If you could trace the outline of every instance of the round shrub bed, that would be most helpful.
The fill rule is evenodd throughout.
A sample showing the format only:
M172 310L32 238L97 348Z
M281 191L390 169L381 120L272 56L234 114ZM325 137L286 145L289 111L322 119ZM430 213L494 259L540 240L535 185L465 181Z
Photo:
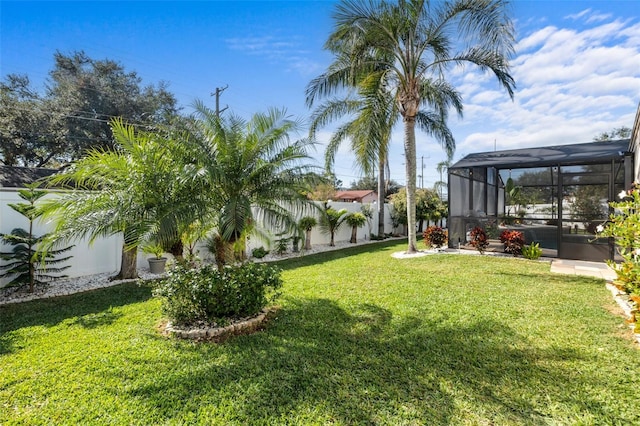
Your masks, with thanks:
M232 326L232 331L236 323L246 321L251 318L266 314L265 308L278 297L282 282L279 269L265 264L246 263L238 266L227 266L220 270L210 264L193 270L180 264L168 272L166 279L157 281L153 291L154 295L161 298L163 311L170 321L170 327L174 330L200 330L213 328L217 329Z

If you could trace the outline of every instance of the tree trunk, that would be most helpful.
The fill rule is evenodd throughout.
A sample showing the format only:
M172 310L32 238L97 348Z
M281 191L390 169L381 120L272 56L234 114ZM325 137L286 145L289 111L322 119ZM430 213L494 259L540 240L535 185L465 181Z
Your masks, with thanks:
M137 269L137 247L128 250L127 251L123 245L122 254L121 267L120 271L116 276L112 277L112 280L130 279L134 279L138 278Z
M334 245L335 247L334 238L334 231L331 231L330 234L330 243L329 245L333 247Z
M306 230L305 245L305 250L311 250L312 246L311 245L311 232L312 232L311 228L310 228Z
M405 138L404 142L406 171L407 203L407 215L408 243L407 254L417 253L416 224L416 204L415 200L416 186L416 157L415 134L415 116L404 116L404 123Z
M183 260L184 249L184 245L182 241L178 240L172 244L169 250L169 252L173 255L175 259L179 261Z
M379 173L378 178L378 198L377 202L378 212L378 237L380 238L384 237L384 226L385 214L384 210L385 192L385 181L384 170L386 161L384 157L380 156L378 164Z
M351 236L350 243L354 243L354 245L357 241L357 228L356 226L352 226L352 231Z

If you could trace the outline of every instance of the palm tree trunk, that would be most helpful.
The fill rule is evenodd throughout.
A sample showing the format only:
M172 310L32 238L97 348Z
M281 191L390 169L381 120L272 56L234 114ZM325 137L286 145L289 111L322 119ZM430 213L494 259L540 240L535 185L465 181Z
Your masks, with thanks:
M382 238L384 235L384 224L385 214L384 210L385 190L385 176L384 170L386 162L384 156L379 156L378 167L379 172L378 177L378 198L377 202L378 212L378 237Z
M170 246L169 252L173 255L175 259L180 261L183 260L184 256L183 257L184 251L184 246L183 241L179 239Z
M311 250L312 246L311 245L311 229L307 229L306 231L305 246L305 250Z
M405 132L404 139L406 174L407 180L406 184L407 190L407 215L408 243L407 254L417 253L416 224L416 204L415 200L416 184L416 157L415 134L415 116L404 116L404 128Z
M357 243L357 226L353 226L351 236L350 243Z
M137 269L137 247L127 250L124 245L122 251L121 263L121 267L120 271L116 276L112 277L112 280L130 279L134 279L138 278Z

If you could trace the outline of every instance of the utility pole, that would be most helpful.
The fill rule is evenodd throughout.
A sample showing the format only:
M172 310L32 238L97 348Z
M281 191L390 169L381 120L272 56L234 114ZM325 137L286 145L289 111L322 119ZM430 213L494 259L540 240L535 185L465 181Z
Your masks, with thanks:
M423 189L424 187L424 156L421 156L421 173L422 173L420 177L421 177L421 183L420 188Z
M225 90L228 88L228 83L225 87L221 88L216 87L215 93L213 92L212 91L211 96L215 96L216 100L216 113L217 117L219 117L221 112L229 108L226 106L221 110L219 106L219 102L220 94Z

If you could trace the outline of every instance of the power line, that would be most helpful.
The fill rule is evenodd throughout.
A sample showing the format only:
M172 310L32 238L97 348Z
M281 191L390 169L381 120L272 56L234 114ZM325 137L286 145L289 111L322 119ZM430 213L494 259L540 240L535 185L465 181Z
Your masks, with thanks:
M216 113L217 117L219 117L221 112L229 108L226 106L221 110L219 106L219 100L221 93L229 87L228 84L223 88L218 88L217 86L215 92L211 92L211 96L215 96Z

